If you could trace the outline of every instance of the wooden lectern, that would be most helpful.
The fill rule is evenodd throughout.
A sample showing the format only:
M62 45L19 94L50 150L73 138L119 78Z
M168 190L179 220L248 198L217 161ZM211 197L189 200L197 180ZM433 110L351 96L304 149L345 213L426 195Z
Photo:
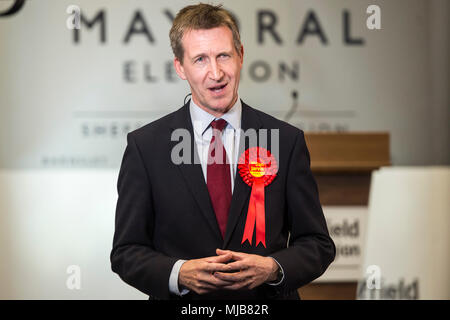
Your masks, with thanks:
M368 206L369 193L372 171L384 166L390 166L390 156L389 133L380 132L368 133L353 132L351 133L305 133L305 137L311 158L311 168L318 184L319 194L322 206ZM352 282L315 282L298 289L302 299L356 299L357 281Z

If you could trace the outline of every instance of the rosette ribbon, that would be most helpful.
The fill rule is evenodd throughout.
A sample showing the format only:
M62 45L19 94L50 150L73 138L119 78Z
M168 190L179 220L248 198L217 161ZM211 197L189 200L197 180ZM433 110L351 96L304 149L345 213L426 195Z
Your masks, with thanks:
M238 166L239 172L244 182L252 188L249 203L244 232L241 244L248 240L251 246L254 230L256 224L256 247L260 242L266 248L265 233L265 187L271 183L275 177L278 169L275 157L266 148L254 147L248 149L242 153L239 159Z

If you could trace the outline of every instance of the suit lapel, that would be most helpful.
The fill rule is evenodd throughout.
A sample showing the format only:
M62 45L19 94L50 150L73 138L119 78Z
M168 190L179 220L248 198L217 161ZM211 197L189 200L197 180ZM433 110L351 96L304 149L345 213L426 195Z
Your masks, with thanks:
M186 105L176 112L172 124L172 129L179 129L181 128L189 130L190 136L191 150L194 150L191 159L191 164L186 164L184 163L177 166L180 170L192 195L201 209L201 213L207 221L211 229L221 243L222 239L221 234L210 199L209 194L199 159L198 153L194 138L194 134L189 109L189 100ZM179 142L177 141L172 141L172 148Z
M175 113L171 126L173 130L183 128L189 131L190 134L191 150L194 150L192 157L193 164L181 164L177 166L182 174L191 193L201 209L201 212L213 232L218 238L218 240L223 241L223 248L226 248L231 239L237 223L243 211L245 204L249 199L251 188L243 181L238 172L236 174L226 231L224 240L222 238L215 214L211 203L209 194L199 159L196 145L194 139L194 134L189 109L189 100L182 108ZM255 129L256 131L262 127L262 123L256 113L248 106L242 102L241 128L244 132L249 129ZM239 150L245 150L245 136L241 133L239 145ZM171 141L173 148L179 141Z
M243 211L244 205L249 199L251 188L242 179L237 168L235 179L234 188L230 208L226 231L223 245L224 249L228 246L237 223ZM249 129L255 129L256 131L262 127L262 123L256 113L248 106L243 101L242 104L241 128L243 131L240 136L239 149L240 152L245 150L245 137L242 133Z

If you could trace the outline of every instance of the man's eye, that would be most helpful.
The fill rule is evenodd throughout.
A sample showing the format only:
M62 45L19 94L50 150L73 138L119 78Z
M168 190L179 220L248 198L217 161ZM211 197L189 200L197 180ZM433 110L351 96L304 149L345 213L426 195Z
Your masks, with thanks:
M202 57L200 57L196 59L195 62L200 62L200 63L204 61L204 58Z

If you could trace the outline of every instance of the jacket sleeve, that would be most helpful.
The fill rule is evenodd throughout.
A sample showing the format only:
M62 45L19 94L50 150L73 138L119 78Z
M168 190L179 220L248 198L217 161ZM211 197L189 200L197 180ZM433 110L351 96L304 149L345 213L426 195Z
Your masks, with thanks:
M334 243L329 235L326 223L319 200L318 189L310 168L310 157L304 137L303 131L299 131L289 161L286 184L286 198L288 219L290 234L288 247L271 255L283 268L285 279L280 285L280 290L293 291L310 282L322 275L335 257L336 249Z
M156 251L153 245L154 210L153 212L151 185L144 162L132 133L128 133L127 138L127 144L122 161L117 184L118 196L115 221L115 230L110 258L112 270L119 275L122 280L146 294L159 299L169 299L169 278L171 270L177 258L168 257Z

